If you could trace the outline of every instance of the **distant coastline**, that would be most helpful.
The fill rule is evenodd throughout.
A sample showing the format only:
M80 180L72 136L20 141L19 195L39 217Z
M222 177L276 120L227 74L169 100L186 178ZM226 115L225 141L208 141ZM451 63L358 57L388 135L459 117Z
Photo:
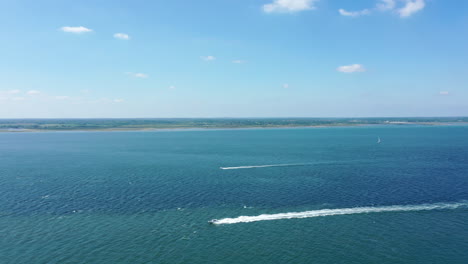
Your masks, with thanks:
M83 131L121 132L130 131L160 131L215 130L248 129L292 128L348 127L382 125L418 125L431 126L454 125L464 125L468 124L468 117L457 117L431 118L426 118L192 118L174 118L142 119L0 119L0 132L43 132L74 131L78 132Z

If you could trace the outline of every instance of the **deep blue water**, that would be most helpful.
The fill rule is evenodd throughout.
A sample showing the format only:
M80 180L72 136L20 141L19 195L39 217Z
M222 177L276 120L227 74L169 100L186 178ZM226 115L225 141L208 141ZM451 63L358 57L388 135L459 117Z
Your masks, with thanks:
M358 214L219 225L207 225L209 219L235 218L241 216L369 206L376 207L396 205L441 204L468 201L468 126L376 126L368 127L140 132L0 133L0 263L468 263L468 207L444 210ZM291 166L225 170L219 168L273 164L304 164L304 166ZM376 143L378 137L382 138L382 144Z

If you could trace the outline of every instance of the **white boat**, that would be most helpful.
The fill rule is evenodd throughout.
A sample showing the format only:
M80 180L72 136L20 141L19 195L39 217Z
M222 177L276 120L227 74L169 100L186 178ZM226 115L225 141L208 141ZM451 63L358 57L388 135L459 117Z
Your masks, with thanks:
M208 220L209 224L214 224L218 222L220 220L216 219L213 219L209 221Z
M381 140L379 136L377 142L379 145L381 142Z

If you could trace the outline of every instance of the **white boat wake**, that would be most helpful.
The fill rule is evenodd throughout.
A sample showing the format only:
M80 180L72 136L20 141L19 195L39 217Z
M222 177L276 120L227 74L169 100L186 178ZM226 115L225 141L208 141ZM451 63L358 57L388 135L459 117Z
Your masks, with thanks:
M457 203L440 203L432 204L410 205L396 205L392 206L370 207L340 208L342 209L325 209L299 212L295 212L272 214L264 214L256 216L241 216L234 218L227 218L216 220L211 223L219 225L224 224L228 224L245 223L261 221L274 220L298 218L309 218L325 216L358 214L388 212L406 212L417 211L440 210L456 209L459 208L468 207L468 202L459 202Z
M246 166L228 167L220 167L220 169L225 170L245 169L258 168L277 167L287 167L298 166L302 166L315 165L312 163L298 163L294 164L278 164L264 165Z

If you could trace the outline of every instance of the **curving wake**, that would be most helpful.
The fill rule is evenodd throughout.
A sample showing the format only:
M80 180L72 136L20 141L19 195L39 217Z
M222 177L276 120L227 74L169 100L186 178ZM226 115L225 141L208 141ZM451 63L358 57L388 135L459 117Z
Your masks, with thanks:
M274 220L298 218L309 218L325 216L371 213L390 212L405 212L416 211L439 210L457 209L458 208L468 207L468 202L448 203L424 204L418 205L396 205L392 206L370 207L340 208L342 209L325 209L299 212L295 212L272 214L264 214L256 216L241 216L234 218L217 219L212 223L217 225L224 224L228 224L245 223L261 221Z

